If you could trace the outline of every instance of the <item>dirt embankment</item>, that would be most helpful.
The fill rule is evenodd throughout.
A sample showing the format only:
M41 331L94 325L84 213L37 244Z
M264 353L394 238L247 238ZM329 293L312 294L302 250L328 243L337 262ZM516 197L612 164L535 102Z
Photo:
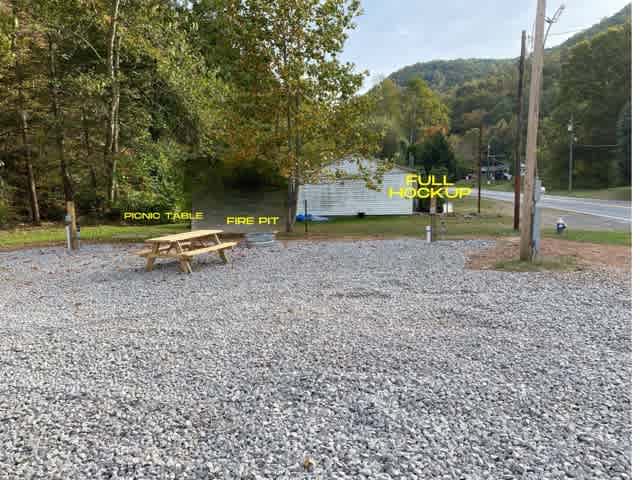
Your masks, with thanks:
M631 271L631 247L620 245L611 245L587 243L556 239L544 238L541 242L541 257L575 257L577 267L593 269L612 269L627 272ZM506 260L517 259L519 255L519 237L499 239L493 249L474 252L469 255L466 264L467 268L485 270L494 268L497 262Z

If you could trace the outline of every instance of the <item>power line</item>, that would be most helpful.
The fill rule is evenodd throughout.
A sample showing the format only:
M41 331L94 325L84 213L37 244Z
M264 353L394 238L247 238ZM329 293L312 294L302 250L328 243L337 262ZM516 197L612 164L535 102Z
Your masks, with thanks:
M617 148L622 146L617 144L615 145L597 145L579 144L575 144L573 145L577 147L590 148Z
M581 32L585 30L590 27L582 27L584 28L579 28L574 30L570 30L562 32L554 33L550 33L549 36L557 36L575 33Z

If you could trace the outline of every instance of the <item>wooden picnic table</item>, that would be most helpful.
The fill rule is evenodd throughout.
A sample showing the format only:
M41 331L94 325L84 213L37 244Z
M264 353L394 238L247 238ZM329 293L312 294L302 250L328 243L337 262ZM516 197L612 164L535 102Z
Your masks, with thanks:
M197 230L193 231L148 239L144 242L150 244L151 247L134 253L147 259L146 270L151 271L156 258L173 258L178 260L182 271L186 273L191 273L191 259L200 254L213 252L217 252L224 263L228 262L225 250L232 248L238 243L234 242L221 242L218 236L223 230Z

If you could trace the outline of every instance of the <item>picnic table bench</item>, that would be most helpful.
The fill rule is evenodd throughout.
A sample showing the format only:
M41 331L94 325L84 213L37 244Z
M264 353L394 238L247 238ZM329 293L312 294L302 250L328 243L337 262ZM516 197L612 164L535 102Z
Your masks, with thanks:
M218 236L223 230L196 230L194 231L152 238L145 241L150 247L133 253L147 259L146 270L151 271L156 258L173 258L178 260L181 270L186 273L191 273L191 259L198 255L206 253L217 252L224 263L228 263L228 259L225 251L236 246L237 242L221 242ZM213 243L209 242L213 239Z

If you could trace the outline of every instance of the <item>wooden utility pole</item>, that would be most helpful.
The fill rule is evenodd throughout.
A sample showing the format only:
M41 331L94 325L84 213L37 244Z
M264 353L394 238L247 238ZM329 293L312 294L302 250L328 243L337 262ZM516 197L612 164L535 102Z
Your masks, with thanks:
M482 167L481 163L482 157L483 130L483 125L481 122L479 130L478 155L478 164L477 177L478 175L477 184L477 210L478 216L481 212L481 177Z
M520 216L521 180L521 165L522 161L521 154L521 140L523 124L524 83L526 52L526 31L523 29L521 40L521 53L519 65L519 75L517 99L517 123L515 139L515 155L513 175L515 180L514 185L514 214L513 227L515 231L519 230Z
M539 117L544 48L546 0L538 0L537 7L531 77L528 119L526 155L526 167L522 223L520 242L520 260L525 261L532 261L537 254L533 239L534 192L537 173L537 140Z
M568 184L568 192L571 193L573 186L573 151L575 138L574 135L574 128L573 113L568 127L569 137L569 161Z

